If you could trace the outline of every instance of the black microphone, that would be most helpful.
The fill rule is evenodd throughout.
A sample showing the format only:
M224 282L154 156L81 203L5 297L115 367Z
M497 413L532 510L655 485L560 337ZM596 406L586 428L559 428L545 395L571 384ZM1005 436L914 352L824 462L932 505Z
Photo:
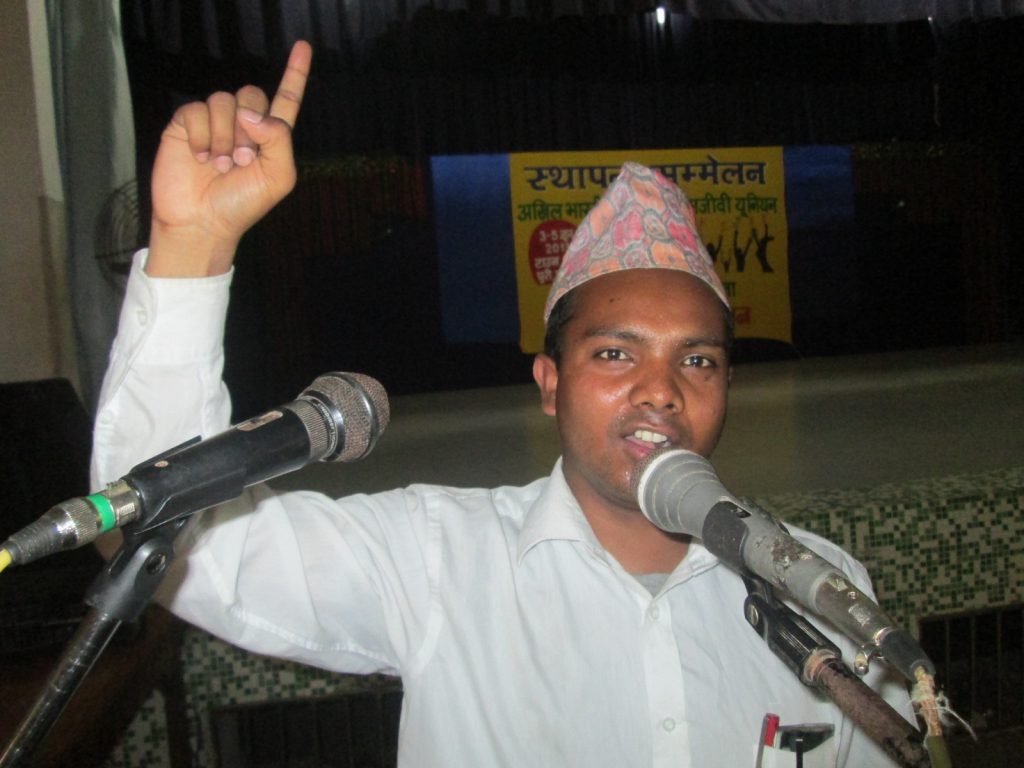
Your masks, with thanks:
M330 372L317 378L297 399L202 441L198 436L133 468L129 474L109 484L105 491L63 502L6 540L0 547L8 552L12 564L24 564L53 553L82 546L107 531L135 523L133 529L142 532L240 496L245 487L291 472L315 461L355 461L370 452L391 418L387 394L379 382L367 375Z
M752 573L789 595L798 603L827 619L861 645L867 655L854 667L865 672L871 652L877 652L911 681L916 681L915 670L920 667L933 676L935 668L915 639L898 625L869 597L859 590L843 572L792 537L779 522L755 505L741 501L727 491L708 460L690 451L675 449L652 453L635 468L632 486L643 514L657 527L668 532L688 534L700 539L709 551L741 573Z

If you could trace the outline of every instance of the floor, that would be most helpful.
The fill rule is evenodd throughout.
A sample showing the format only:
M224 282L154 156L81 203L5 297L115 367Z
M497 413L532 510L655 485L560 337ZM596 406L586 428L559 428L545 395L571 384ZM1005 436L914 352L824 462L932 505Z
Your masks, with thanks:
M981 471L1024 464L1024 343L746 364L735 368L728 422L721 443L712 459L723 482L737 495L762 497L774 494L836 488L851 488ZM317 464L276 481L276 486L317 488L335 496L391 488L415 482L478 486L524 483L548 473L559 452L554 421L541 413L535 387L522 385L397 397L391 400L392 422L369 458L353 464Z

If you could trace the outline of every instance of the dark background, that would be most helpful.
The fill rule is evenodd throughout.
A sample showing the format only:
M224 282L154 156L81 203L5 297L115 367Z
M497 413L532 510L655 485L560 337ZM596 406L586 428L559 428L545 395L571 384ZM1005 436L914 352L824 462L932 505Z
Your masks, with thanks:
M241 249L229 318L227 375L239 418L293 396L323 370L357 370L377 376L393 394L529 381L530 360L513 344L451 345L443 339L429 176L430 155L565 150L834 144L852 147L855 219L851 229L790 232L793 345L751 339L738 345L736 362L1017 340L1024 336L1021 181L1024 17L964 21L937 26L926 20L886 24L774 24L671 16L665 28L654 24L652 14L629 10L554 17L547 3L528 3L524 15L421 9L394 17L373 36L357 35L310 3L305 35L316 47L313 74L295 137L301 175L297 190L246 238ZM165 122L180 103L249 82L274 90L293 37L282 22L288 2L157 3L122 0L123 29L135 116L141 189Z

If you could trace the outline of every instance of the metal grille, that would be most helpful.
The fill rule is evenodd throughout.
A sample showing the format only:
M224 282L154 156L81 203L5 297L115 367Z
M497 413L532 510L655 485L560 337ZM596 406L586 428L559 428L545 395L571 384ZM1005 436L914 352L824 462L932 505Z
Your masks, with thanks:
M952 709L970 723L980 739L976 745L962 729L950 728L946 739L964 746L955 753L962 753L966 761L953 761L957 765L985 765L989 767L1006 764L998 757L1012 744L1019 760L1019 750L1024 741L1024 605L1016 605L919 620L921 645L937 666L937 680L948 696Z
M400 689L321 698L231 706L215 709L210 716L218 757L217 764L222 768L389 768L397 765L398 727L402 695Z

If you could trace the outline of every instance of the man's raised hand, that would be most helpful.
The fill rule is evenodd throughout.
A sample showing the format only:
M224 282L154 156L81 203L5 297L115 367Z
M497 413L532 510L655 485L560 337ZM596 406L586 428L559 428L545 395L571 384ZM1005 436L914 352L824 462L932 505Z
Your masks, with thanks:
M198 277L224 273L231 267L238 242L244 233L294 188L296 177L291 134L299 112L310 69L312 50L308 43L300 41L293 46L284 75L271 102L260 88L247 85L234 94L219 91L203 102L193 102L178 109L164 131L154 165L152 180L153 214L147 274L164 277Z

